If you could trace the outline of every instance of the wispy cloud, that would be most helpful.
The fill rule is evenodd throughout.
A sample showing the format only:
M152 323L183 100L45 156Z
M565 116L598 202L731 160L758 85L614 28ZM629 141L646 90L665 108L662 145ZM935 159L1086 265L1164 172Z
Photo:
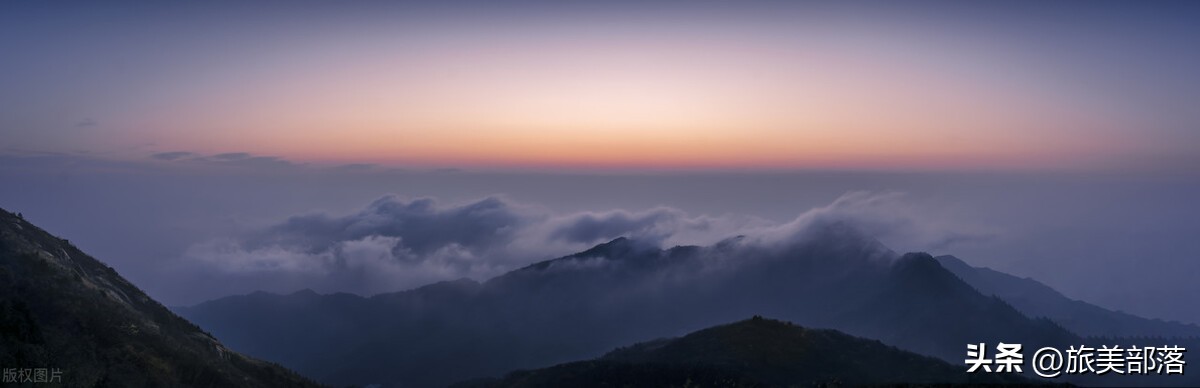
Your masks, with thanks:
M162 161L186 163L198 165L266 169L279 169L294 168L302 165L277 156L258 155L245 152L233 152L208 155L185 151L174 151L172 152L163 152L150 155L151 159Z
M169 161L173 161L187 158L191 158L200 156L194 153L183 151L177 151L175 152L164 152L158 153L151 155L151 158L159 160Z
M251 154L244 152L232 152L228 153L223 153L210 156L209 159L213 160L224 161L237 161L252 158Z

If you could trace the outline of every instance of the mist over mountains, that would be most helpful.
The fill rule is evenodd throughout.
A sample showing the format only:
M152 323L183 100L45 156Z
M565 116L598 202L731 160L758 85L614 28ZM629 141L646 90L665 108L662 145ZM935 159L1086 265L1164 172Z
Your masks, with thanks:
M1193 176L1103 174L803 171L795 172L721 172L625 174L454 172L399 171L378 169L354 172L326 171L312 166L284 173L246 168L224 173L115 165L83 156L54 165L33 165L37 159L1 155L0 174L15 184L0 187L0 202L79 244L167 305L188 305L228 295L264 290L283 294L310 287L320 293L349 292L365 295L410 289L436 281L468 277L480 281L530 263L581 251L618 235L578 244L536 237L531 223L513 236L530 236L504 254L465 260L475 271L444 270L455 266L376 266L374 271L275 271L264 265L248 272L228 263L239 256L253 262L270 260L246 257L242 244L293 217L322 215L335 220L362 212L383 193L397 193L396 202L411 203L424 198L435 199L433 209L448 210L493 197L519 213L550 219L574 215L643 214L666 207L694 219L731 220L729 227L717 224L689 235L677 232L662 245L706 245L756 228L789 223L803 210L826 207L849 191L902 192L906 195L880 201L858 217L879 227L867 231L896 250L954 254L976 264L1024 277L1031 276L1071 297L1143 316L1200 322L1195 309L1180 309L1159 294L1197 295L1200 287L1186 275L1197 271L1196 261L1178 259L1196 256L1200 249L1194 237L1200 215L1192 200L1200 191ZM352 256L368 263L391 245L387 238L347 244L356 250ZM261 246L255 257L302 257L310 255L291 246Z
M936 383L1029 382L1017 376L970 376L958 365L966 343L1022 343L1027 349L1085 344L1173 344L1200 347L1200 337L1166 338L1193 333L1194 326L1141 318L1069 300L1036 282L965 264L952 257L895 253L848 220L819 211L759 234L730 237L713 244L659 248L660 241L621 237L574 254L525 266L480 283L469 279L435 283L408 291L364 297L343 293L322 295L309 290L281 296L262 292L220 299L176 310L201 328L172 314L105 265L7 211L0 226L0 276L3 280L0 360L24 366L33 363L71 366L72 386L178 385L183 386L300 386L312 383L277 365L245 357L224 347L283 364L319 381L332 385L441 386L462 381L469 386L521 386L613 381L706 382L727 386L768 386L797 384L917 382ZM1190 385L1196 379L1170 376L1070 376L1065 380L1088 385ZM760 318L704 329L750 316L782 317L811 328L832 328L845 332L814 331ZM1107 338L1083 338L1071 331L1108 334ZM863 360L874 360L887 365L867 371ZM681 339L653 340L690 333ZM1016 309L1003 298L1019 301Z
M478 258L486 262L487 246L503 252L516 241L553 241L565 234L594 238L616 234L629 234L575 253L521 267L480 282L468 279L438 282L415 289L366 297L346 293L322 294L308 290L286 295L259 292L178 308L178 312L246 353L276 361L330 384L381 384L385 386L439 386L466 379L502 376L506 372L594 358L618 346L682 334L755 315L791 321L805 327L834 329L958 364L968 343L1022 343L1029 349L1077 345L1096 335L1173 337L1194 335L1194 326L1143 319L1070 300L1034 282L922 253L897 254L875 238L876 233L926 238L960 238L953 234L939 234L908 216L893 213L892 195L854 193L784 224L743 228L744 233L706 244L663 246L677 235L645 232L676 230L662 225L664 218L714 235L726 231L698 221L662 216L595 215L553 220L521 217L501 200L487 200L456 208L437 209L432 202L382 199L360 214L339 218L293 219L272 229L271 239L245 240L241 246L299 246L311 254L346 255L347 249L329 247L368 233L391 233L401 243L408 228L419 226L437 231L452 219L505 220L480 222L488 232L463 233L467 238L440 242L478 248ZM434 235L413 234L413 249L399 244L380 251L382 260L417 260L433 257ZM344 257L326 263L348 264ZM1080 383L1110 383L1083 379ZM1171 379L1154 384L1178 384Z
M663 250L650 242L622 237L575 254L530 265L480 283L469 280L443 282L403 292L364 297L348 294L320 295L309 291L286 295L261 293L224 298L177 311L249 355L271 358L329 384L383 384L391 386L438 386L473 377L497 376L514 369L530 368L595 357L617 346L672 336L757 314L788 320L806 327L832 328L951 361L962 357L964 344L982 342L1021 342L1029 346L1065 346L1081 339L1051 321L1030 319L1000 299L982 295L925 254L898 255L848 223L815 216L768 234L730 238L708 246L677 246Z
M942 266L984 294L999 297L1012 305L1027 316L1048 318L1062 325L1073 332L1085 336L1108 337L1136 336L1151 337L1200 337L1200 325L1146 318L1119 311L1113 311L1085 302L1068 298L1057 291L1031 278L1021 278L987 268L973 267L956 257L947 255L935 258Z
M367 295L413 288L437 281L464 278L484 280L534 262L584 250L622 235L656 246L710 245L735 235L774 241L804 238L802 229L812 222L852 224L870 235L902 241L905 245L942 246L947 242L987 237L979 228L920 217L902 204L902 193L851 192L824 206L811 209L786 222L773 222L758 217L693 215L668 207L656 207L641 211L556 212L494 196L463 203L444 203L431 198L406 199L393 195L384 196L357 211L346 214L314 213L295 215L282 221L190 246L179 265L230 282L246 282L261 290L310 288L323 292L348 292Z

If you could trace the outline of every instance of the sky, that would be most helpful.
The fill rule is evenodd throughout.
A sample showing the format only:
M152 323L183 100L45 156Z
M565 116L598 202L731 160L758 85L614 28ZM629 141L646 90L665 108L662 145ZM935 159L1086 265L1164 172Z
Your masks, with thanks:
M808 212L853 204L853 217L896 251L925 250L1046 282L1072 297L1149 316L1200 322L1200 311L1179 308L1179 300L1195 300L1200 288L1188 275L1200 270L1198 210L1200 150L1200 49L1200 7L1191 2L710 2L706 1L310 2L17 2L0 6L0 205L76 243L170 306L258 290L382 293L465 276L482 280L510 268L569 253L618 235L635 235L664 244L708 243L743 232L787 223Z
M685 169L904 168L1081 169L1136 165L1142 168L1181 168L1197 161L1197 113L1188 102L1197 99L1196 7L1190 3L1067 3L960 4L953 2L748 2L737 6L718 2L355 2L217 2L199 4L142 2L109 3L21 2L4 4L0 45L8 54L0 75L5 88L0 113L5 149L23 151L94 152L127 159L160 152L253 153L315 163L370 163L404 166L510 169Z

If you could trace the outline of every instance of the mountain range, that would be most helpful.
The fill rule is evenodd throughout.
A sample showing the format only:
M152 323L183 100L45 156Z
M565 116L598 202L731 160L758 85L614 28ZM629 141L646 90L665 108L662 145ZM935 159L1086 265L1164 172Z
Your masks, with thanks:
M590 386L772 386L911 384L1025 384L1041 382L1016 375L966 373L963 363L967 343L1022 343L1028 350L1050 345L1061 349L1085 343L1200 346L1194 325L1146 319L1072 300L1035 281L969 265L951 256L934 257L921 253L897 254L852 226L841 223L815 223L775 239L734 237L709 246L677 246L663 250L651 242L621 237L582 252L530 265L482 282L465 279L437 283L411 290L365 297L343 293L322 295L309 290L283 295L262 292L229 297L169 311L104 264L16 215L0 210L0 367L53 371L66 386L302 387L319 385L286 368L292 368L320 382L338 386L429 387L453 384L465 387ZM1087 385L1190 385L1200 381L1183 377L1073 376L1064 380ZM797 324L759 317L777 317Z
M1029 347L1077 345L1083 339L1048 319L1031 319L998 297L982 294L925 253L899 255L847 224L822 222L772 242L735 237L710 246L680 246L664 249L635 239L619 238L585 251L521 268L481 283L466 279L439 283L407 291L364 297L348 294L321 295L308 290L287 295L263 293L229 297L177 309L179 313L245 353L279 362L323 382L336 385L441 386L465 379L501 376L507 372L593 358L619 346L678 335L754 315L768 316L815 328L831 328L958 364L962 362L968 343L1019 342Z
M837 331L807 329L790 323L757 317L694 332L678 338L656 340L614 350L595 360L572 362L534 370L512 372L502 378L484 379L457 384L455 388L533 387L556 386L589 387L683 387L687 386L718 387L852 386L896 384L923 385L1033 384L1033 381L1011 374L965 374L963 368L938 359L909 352L875 341L854 337Z
M987 268L973 267L956 257L947 255L935 258L942 266L984 294L1001 298L1026 315L1032 317L1044 317L1062 325L1069 330L1082 336L1126 337L1139 336L1162 337L1200 337L1200 325L1144 318L1127 313L1109 310L1086 302L1071 299L1048 286L1030 278L1021 278Z

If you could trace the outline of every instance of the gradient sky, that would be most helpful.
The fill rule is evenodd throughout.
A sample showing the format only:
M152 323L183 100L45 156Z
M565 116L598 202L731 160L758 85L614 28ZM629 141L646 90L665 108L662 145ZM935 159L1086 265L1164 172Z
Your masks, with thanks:
M482 169L815 169L1191 169L1200 159L1199 65L1200 9L1191 3L1015 3L907 2L903 3L723 2L442 2L394 4L387 2L215 2L193 3L141 2L110 3L6 2L0 9L0 152L87 153L117 159L139 159L168 151L209 155L242 152L316 164L372 163L405 167L458 167Z
M584 214L667 215L681 220L726 220L714 237L738 234L745 218L780 224L853 191L909 193L882 216L894 229L919 235L917 239L881 239L897 251L926 250L1043 281L1070 296L1143 315L1200 323L1196 302L1200 264L1200 169L1200 2L772 2L556 1L482 2L294 1L114 2L0 1L0 207L16 212L101 259L166 304L183 304L255 290L397 291L433 281L486 275L585 248L530 242L542 250L507 250L503 262L478 261L486 270L462 272L423 269L367 284L354 271L307 278L288 273L229 274L203 265L215 255L226 264L237 255L202 253L222 240L249 240L298 215L352 215L388 193L401 198L435 197L447 209L497 196L532 220Z

